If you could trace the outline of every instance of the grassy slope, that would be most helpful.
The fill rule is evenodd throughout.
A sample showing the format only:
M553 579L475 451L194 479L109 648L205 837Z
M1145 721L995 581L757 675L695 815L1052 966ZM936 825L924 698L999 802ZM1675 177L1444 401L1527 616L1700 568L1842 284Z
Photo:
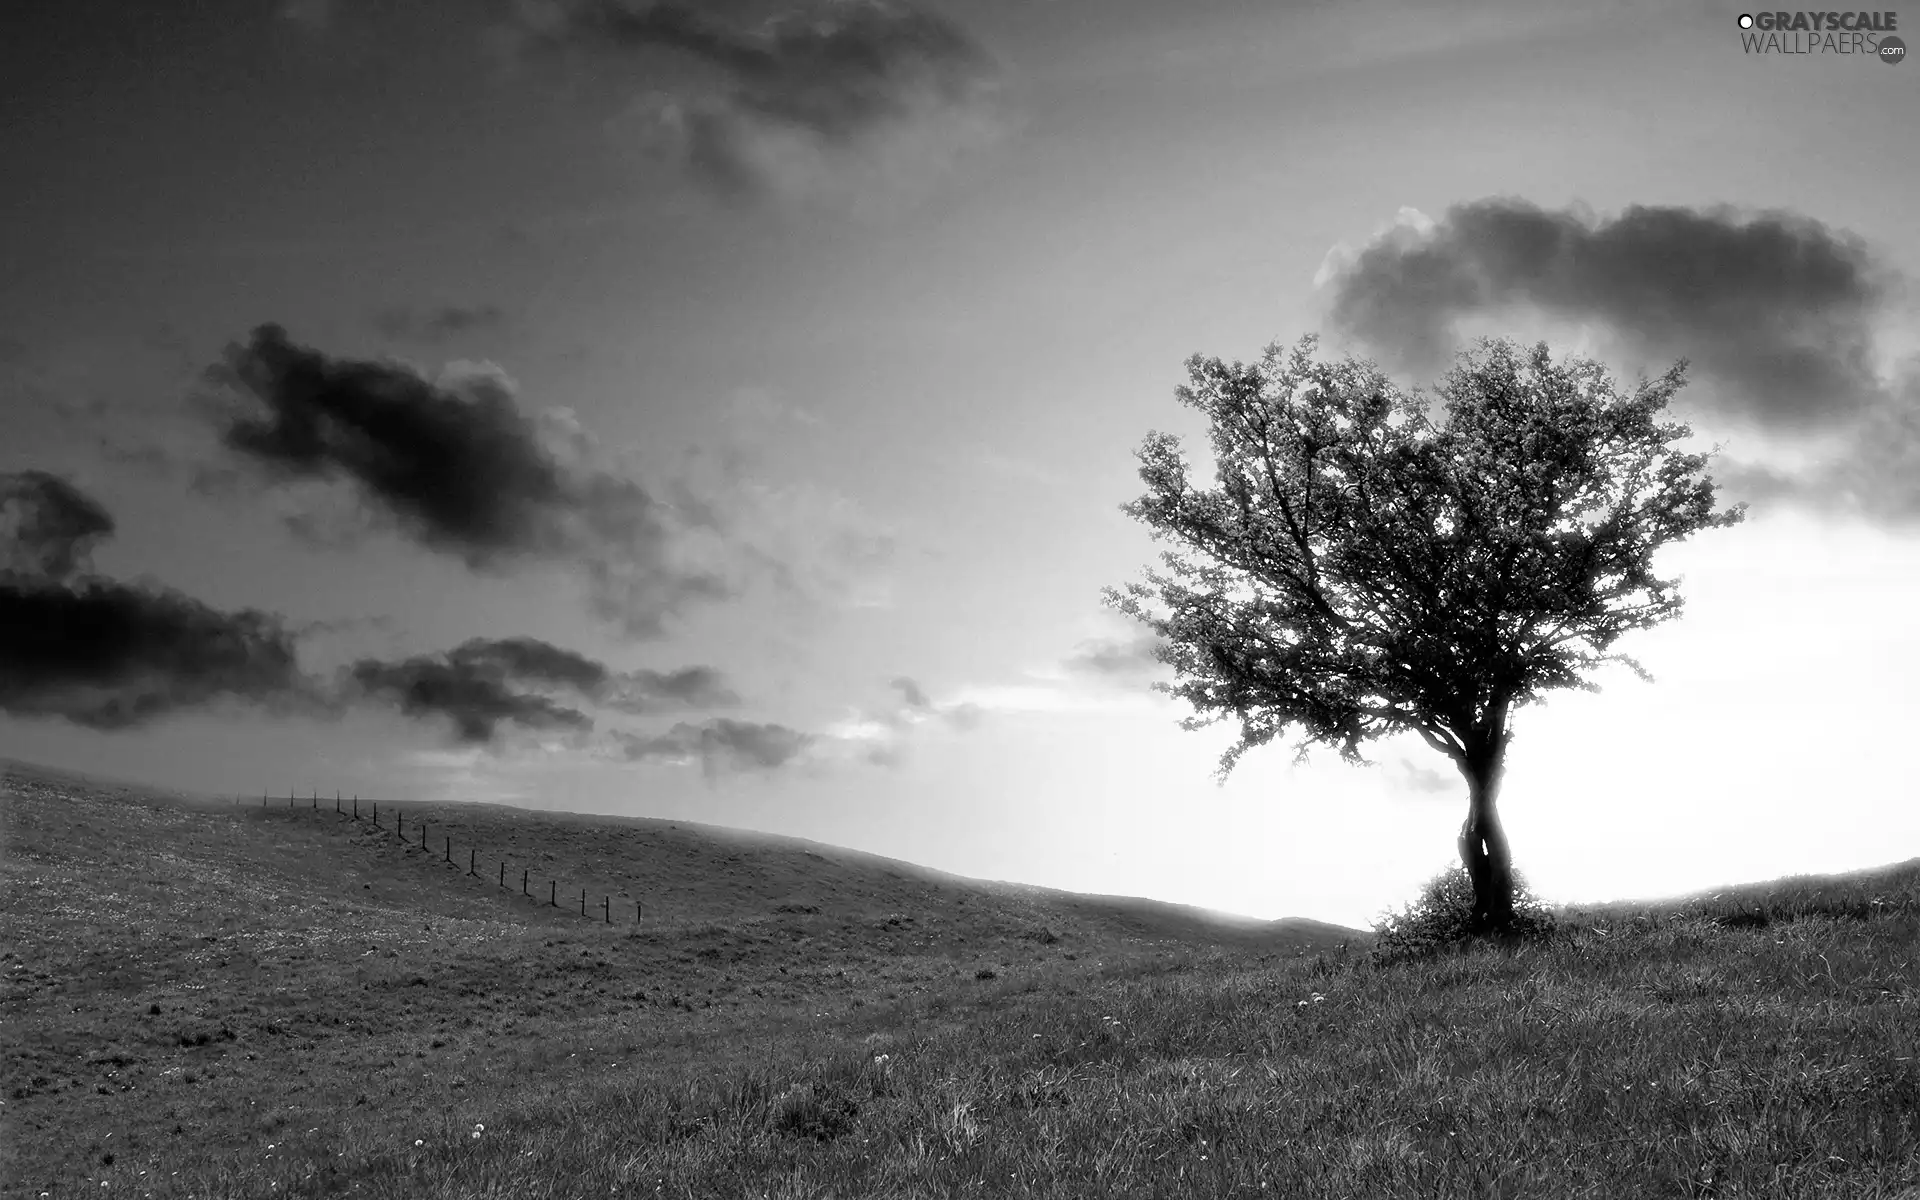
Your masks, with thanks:
M0 978L6 1066L0 1168L6 1194L203 1196L1010 1195L1893 1195L1920 1184L1920 1004L1914 969L1920 862L1857 879L1789 881L1680 902L1569 913L1558 945L1387 966L1319 950L1354 932L1308 923L1226 921L1171 906L976 883L847 850L675 823L563 817L482 806L406 810L430 826L427 852L325 812L240 809L13 766L0 782L7 845ZM500 891L490 868L501 857L560 883L571 912ZM601 894L646 897L645 921L599 922ZM465 876L464 846L481 846L484 879Z

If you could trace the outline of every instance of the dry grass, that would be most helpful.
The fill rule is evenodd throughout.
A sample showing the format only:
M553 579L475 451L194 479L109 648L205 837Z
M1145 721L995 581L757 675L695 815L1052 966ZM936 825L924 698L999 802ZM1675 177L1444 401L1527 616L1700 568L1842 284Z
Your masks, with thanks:
M692 859L675 882L688 911L613 928L519 899L391 841L297 814L240 812L75 785L15 770L3 786L8 843L4 918L7 1195L263 1196L472 1197L733 1196L1895 1196L1920 1187L1920 1003L1915 967L1920 871L1781 884L1713 899L1566 913L1553 943L1380 964L1275 940L1209 948L1180 918L926 876L841 852L715 840L684 826L658 850ZM476 834L518 832L517 854L576 855L580 872L613 887L664 866L591 822L472 813Z

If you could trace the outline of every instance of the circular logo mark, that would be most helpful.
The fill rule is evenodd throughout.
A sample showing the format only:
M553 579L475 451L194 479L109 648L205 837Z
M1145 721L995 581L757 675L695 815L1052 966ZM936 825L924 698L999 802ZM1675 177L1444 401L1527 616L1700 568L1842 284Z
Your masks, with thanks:
M1741 14L1738 18L1738 27L1744 30L1750 29L1754 26L1755 20L1751 14Z
M1899 37L1890 35L1880 40L1878 50L1879 58L1884 62L1893 63L1903 61L1906 55L1906 45Z

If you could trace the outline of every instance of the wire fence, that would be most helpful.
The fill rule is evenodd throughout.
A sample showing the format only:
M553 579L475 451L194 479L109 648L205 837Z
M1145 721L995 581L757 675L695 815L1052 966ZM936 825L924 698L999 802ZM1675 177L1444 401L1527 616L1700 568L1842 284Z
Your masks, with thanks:
M379 801L364 801L356 794L349 801L336 791L333 812L344 820L370 823L374 829L384 829ZM430 822L416 819L417 842L408 830L405 810L390 800L388 807L395 839L408 848L416 847L429 854ZM530 868L522 868L521 895L538 902ZM469 864L466 876L484 879L479 869L478 847L468 846ZM443 834L443 862L457 866L452 836ZM600 906L604 924L614 924L612 898L603 894ZM503 858L498 865L497 883L501 889L508 889L508 864ZM549 895L547 906L558 909L558 880L548 879ZM581 888L579 900L579 916L590 917L587 888ZM263 791L259 806L266 811L277 810L279 804ZM324 811L316 789L306 807L313 811ZM286 799L286 810L297 812L301 809L291 789ZM644 902L633 900L636 923L644 919ZM247 806L251 801L235 799L236 806ZM566 912L572 908L572 888Z

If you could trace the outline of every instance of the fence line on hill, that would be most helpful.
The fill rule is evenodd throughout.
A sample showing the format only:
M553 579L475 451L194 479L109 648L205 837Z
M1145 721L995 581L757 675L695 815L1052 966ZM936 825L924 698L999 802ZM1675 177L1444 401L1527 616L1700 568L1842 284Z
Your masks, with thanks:
M334 813L352 822L369 821L375 829L381 829L378 800L369 800L370 810L364 817L361 812L361 798L355 794L349 803L336 791ZM394 836L408 850L417 844L408 839L405 827L405 811L390 800L389 809L394 813ZM469 846L469 867L466 876L480 878L477 847ZM456 865L451 835L443 836L443 862ZM416 821L419 832L418 848L427 853L429 822ZM522 894L538 903L537 896L530 890L531 870L523 867ZM603 894L601 906L604 924L613 924L611 897ZM549 907L560 908L557 899L557 880L549 879ZM507 863L503 858L499 864L498 887L507 889ZM589 917L587 889L581 888L579 913L583 917ZM271 802L268 793L262 791L261 808L265 811L277 811L277 801ZM287 798L287 811L300 811L294 792L290 789ZM635 898L635 923L644 919L644 902ZM318 792L313 790L308 809L321 812ZM249 805L251 801L235 798L235 806Z

